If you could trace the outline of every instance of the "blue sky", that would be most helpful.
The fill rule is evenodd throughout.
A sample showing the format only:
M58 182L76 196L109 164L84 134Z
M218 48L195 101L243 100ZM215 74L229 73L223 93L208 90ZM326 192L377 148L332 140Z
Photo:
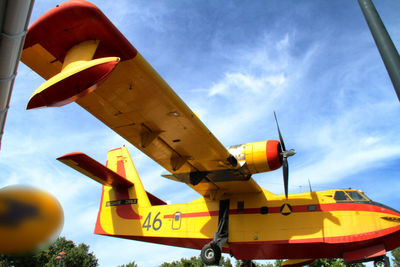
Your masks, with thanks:
M225 146L278 138L273 117L273 109L277 112L286 147L296 149L297 154L290 159L290 193L308 191L308 178L316 190L353 187L363 190L371 198L400 210L399 178L400 150L399 131L400 105L357 2L345 0L329 1L210 1L117 1L93 1L110 19L189 106ZM25 111L30 94L44 81L26 66L20 64L14 88L0 153L1 187L13 184L27 184L49 191L59 199L65 211L65 224L61 234L74 241L87 243L95 253L101 266L114 266L134 260L141 266L155 266L167 261L200 254L196 251L93 235L101 188L98 184L56 161L57 157L72 152L81 151L104 163L109 150L126 144L147 190L163 199L176 203L187 202L199 196L188 187L165 179L159 176L163 169L74 103L64 107ZM375 3L395 44L399 47L400 39L400 1L384 0ZM277 194L283 194L281 170L255 176L256 181L265 188ZM31 22L60 2L40 0L35 2Z

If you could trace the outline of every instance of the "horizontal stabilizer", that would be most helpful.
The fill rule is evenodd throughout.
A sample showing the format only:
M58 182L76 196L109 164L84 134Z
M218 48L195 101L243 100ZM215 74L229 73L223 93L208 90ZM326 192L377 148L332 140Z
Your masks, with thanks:
M78 152L74 153L70 153L56 159L76 170L82 173L96 181L102 184L117 187L129 187L134 185L133 183L127 180L123 177L90 157L85 154Z

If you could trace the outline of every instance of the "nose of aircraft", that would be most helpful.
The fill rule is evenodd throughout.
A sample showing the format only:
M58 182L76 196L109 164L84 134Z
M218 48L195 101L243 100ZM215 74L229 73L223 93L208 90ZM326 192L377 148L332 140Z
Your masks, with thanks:
M378 202L372 202L372 203L379 211L379 212L387 214L389 216L393 216L393 218L395 218L400 219L400 211L397 210L393 208L386 205L382 204Z
M376 233L378 234L380 242L383 242L387 252L400 246L400 212L397 210L381 203L373 202L377 212L376 225L377 229Z

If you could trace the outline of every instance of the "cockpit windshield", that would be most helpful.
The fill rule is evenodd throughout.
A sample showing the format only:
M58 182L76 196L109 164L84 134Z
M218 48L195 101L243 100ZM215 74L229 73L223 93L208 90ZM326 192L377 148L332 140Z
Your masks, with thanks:
M345 201L350 200L350 197L343 191L336 191L334 197L335 200L340 201Z
M341 190L337 190L336 192L335 190L334 199L337 201L369 201L369 200L357 191L353 190L345 190L347 191Z
M369 201L357 191L346 191L346 193L350 196L352 200L357 201Z

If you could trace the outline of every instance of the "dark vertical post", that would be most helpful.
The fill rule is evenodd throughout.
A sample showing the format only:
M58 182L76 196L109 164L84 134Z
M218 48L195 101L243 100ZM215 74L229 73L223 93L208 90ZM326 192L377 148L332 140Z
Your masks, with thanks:
M381 56L389 75L399 100L400 102L400 57L385 27L382 21L371 0L358 0L360 6L367 22Z

